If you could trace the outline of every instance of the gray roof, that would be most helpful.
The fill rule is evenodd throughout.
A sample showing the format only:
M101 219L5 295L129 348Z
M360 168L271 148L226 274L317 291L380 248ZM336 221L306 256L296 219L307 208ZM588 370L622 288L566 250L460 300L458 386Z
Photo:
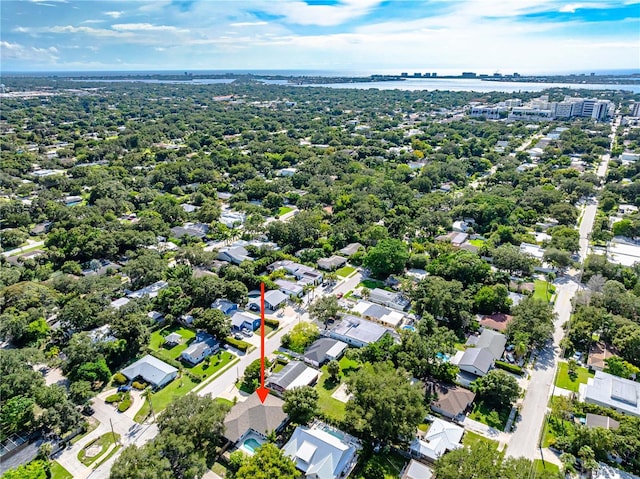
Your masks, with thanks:
M336 334L354 339L355 340L364 343L371 343L380 339L389 330L386 328L373 322L349 315L343 317L341 323L332 331Z
M360 243L350 243L350 244L343 248L339 250L339 253L349 256L350 256L356 253L362 246Z
M276 306L287 300L288 296L278 290L272 290L265 292L265 301L271 305Z
M488 329L484 329L477 341L476 348L485 348L489 350L495 359L499 359L502 355L507 341L505 336L498 332Z
M246 322L252 323L258 318L256 315L252 315L244 311L239 311L234 313L231 317L231 325L240 328Z
M318 363L322 363L326 358L328 353L335 348L336 351L341 351L348 347L346 343L334 339L326 338L320 338L311 345L309 347L303 356L309 360Z
M234 405L227 415L224 423L225 427L225 437L232 442L236 442L248 429L252 429L257 432L266 436L271 431L275 430L286 420L287 416L283 409L284 401L270 394L266 398L264 403L261 402L257 394L255 393L244 401Z
M466 366L472 366L476 368L480 371L486 374L493 365L495 360L495 359L488 349L475 347L476 348L469 348L465 351L458 364L459 367Z
M406 469L401 479L431 479L433 476L433 472L431 468L413 459L412 459Z
M270 375L267 383L279 386L284 390L288 388L301 376L307 372L307 370L316 371L315 369L311 368L301 361L290 361L280 372Z
M390 313L393 312L387 308L377 304L371 304L362 314L373 318L380 319Z
M196 341L190 344L180 355L188 355L195 358L199 357L203 351L210 348L214 348L218 346L218 342L215 338L210 335L201 333L196 337Z
M150 355L147 355L120 371L128 379L132 380L139 376L140 376L146 381L154 385L160 384L166 376L177 372L178 370L174 367Z

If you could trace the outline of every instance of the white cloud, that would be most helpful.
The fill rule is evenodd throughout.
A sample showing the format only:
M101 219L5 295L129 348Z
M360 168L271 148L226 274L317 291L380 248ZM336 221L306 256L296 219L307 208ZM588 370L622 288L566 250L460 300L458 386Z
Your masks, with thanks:
M268 25L269 23L265 21L256 21L254 22L240 22L230 23L229 26L234 27L240 27L257 26L261 26Z
M573 4L567 4L561 7L560 6L559 12L564 13L575 13L576 10L584 7L584 5L579 3L575 3Z
M125 24L115 24L111 26L112 29L118 31L136 31L159 32L188 32L189 30L184 29L180 29L174 26L164 25L155 25L147 23L127 23Z
M57 55L58 51L55 47L42 48L38 47L30 47L19 44L6 41L0 41L0 58L3 60L14 60L27 61L47 64L50 63L55 63L58 59Z
M107 11L102 13L105 13L103 14L118 20L124 13L123 11Z
M296 0L281 0L263 4L261 4L262 9L273 15L280 15L284 16L286 22L295 24L304 25L336 26L365 15L375 7L381 3L381 0L343 0L340 4L334 5L310 5L302 1Z

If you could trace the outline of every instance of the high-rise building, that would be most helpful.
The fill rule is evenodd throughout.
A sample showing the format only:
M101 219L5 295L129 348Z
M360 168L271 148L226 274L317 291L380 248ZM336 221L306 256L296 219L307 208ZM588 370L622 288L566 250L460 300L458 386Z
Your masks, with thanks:
M640 117L640 102L637 102L633 104L631 108L631 116L636 117Z
M583 101L582 112L581 116L587 117L591 117L593 113L597 100L595 99L586 99Z
M609 116L610 112L611 103L606 100L599 100L595 103L591 117L598 121L603 121Z

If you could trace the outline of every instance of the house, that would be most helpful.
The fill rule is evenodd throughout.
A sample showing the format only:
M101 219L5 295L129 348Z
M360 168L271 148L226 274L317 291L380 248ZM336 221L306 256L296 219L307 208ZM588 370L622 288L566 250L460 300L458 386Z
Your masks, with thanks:
M461 440L464 432L464 428L440 419L435 419L429 428L423 439L415 438L410 445L410 453L413 457L425 459L429 461L435 461L445 453L462 447Z
M507 314L499 313L494 314L482 316L479 322L481 327L487 328L498 331L505 331L508 325L512 321L512 316Z
M469 228L469 226L466 221L460 220L453 222L452 229L455 232L459 232L466 233Z
M181 343L182 341L182 336L176 332L173 332L165 337L164 340L164 344L171 346L175 346Z
M150 355L147 355L120 371L130 381L140 377L146 382L150 384L155 388L160 388L167 384L177 376L178 370L174 367Z
M302 297L304 293L304 288L298 284L282 279L278 279L273 282L278 286L280 292L290 297Z
M502 334L488 329L484 329L478 338L471 337L467 343L474 347L468 347L459 359L457 364L461 371L465 371L478 376L485 376L493 366L496 360L502 356L506 343L506 337Z
M264 293L264 303L266 308L273 311L277 310L287 301L289 297L285 294L278 290L271 290Z
M140 289L136 291L132 291L128 292L127 297L133 299L137 299L145 297L153 298L158 296L159 291L168 287L168 283L165 281L158 281L150 285Z
M372 322L350 315L345 315L339 325L329 332L329 337L345 342L350 345L357 347L363 347L379 340L386 334L390 332L388 328Z
M258 316L245 311L236 311L231 317L231 324L232 330L239 331L243 329L247 329L251 331L254 331L260 327L261 322L261 318Z
M246 215L243 213L228 210L224 210L221 214L218 221L226 226L231 229L232 229L239 225L242 225L246 219Z
M612 351L608 349L605 343L601 342L598 342L592 346L589 353L587 361L587 365L589 369L603 371L606 366L606 360L614 355Z
M339 250L338 252L342 255L349 257L353 255L361 248L363 248L363 245L359 243L350 243L345 247Z
M452 231L445 235L440 235L435 238L435 241L440 242L450 242L453 246L460 247L467 240L469 235L467 233Z
M130 302L130 299L125 297L126 298L119 298L111 302L110 305L112 308L119 309L124 306Z
M270 271L275 271L279 269L283 269L288 273L294 276L299 281L303 281L307 284L312 284L317 285L321 283L323 279L323 274L311 267L288 260L282 260L273 263L266 268Z
M187 222L181 228L180 226L171 228L170 230L172 236L179 239L185 236L190 236L202 239L205 237L209 230L209 226L205 224L201 223L197 223Z
M322 269L331 271L337 269L341 267L347 263L347 258L337 255L333 255L327 258L322 258L317 261L318 267Z
M283 410L283 400L273 395L268 395L263 404L255 392L244 401L236 403L231 409L227 415L224 422L225 430L224 437L233 443L240 443L251 431L266 439L267 435L273 431L279 432L286 423L287 417Z
M416 459L412 459L401 473L400 479L432 479L433 475L433 470L428 466L415 460Z
M294 175L298 169L291 167L287 168L283 168L277 171L277 175L283 177L290 177Z
M245 248L241 246L234 246L230 247L224 247L219 250L217 257L217 259L231 263L239 265L244 261L253 261L253 259Z
M291 457L296 464L296 467L304 473L306 478L313 479L335 479L346 477L355 465L357 448L339 438L339 434L331 434L320 428L311 429L303 426L298 426L289 440L282 449L285 455Z
M373 288L370 292L368 300L403 312L409 305L411 302L400 293L393 291L389 291L379 288Z
M631 380L625 379L600 371L596 371L594 378L589 378L587 384L580 384L579 389L579 401L596 404L601 406L608 407L625 414L633 416L640 417L640 384Z
M211 308L219 310L226 315L231 315L239 309L239 305L230 301L226 299L218 298L211 304Z
M522 242L520 246L520 253L527 254L541 261L543 260L545 250L537 245Z
M394 328L398 327L405 317L402 312L390 309L383 306L366 301L359 301L353 308L354 311L360 314L365 318L368 318L384 324Z
M35 236L41 235L49 232L53 226L53 222L49 221L45 221L37 224L30 230L30 235Z
M186 203L184 203L180 205L183 210L187 213L193 213L199 209L199 207L197 206Z
M601 462L598 463L598 468L593 471L591 477L593 479L640 479L639 477L635 475L621 470Z
M460 386L441 383L432 383L427 383L427 391L429 394L436 395L436 399L432 401L430 406L433 411L445 417L452 419L463 418L464 414L471 406L475 398L475 393Z
M339 359L344 353L348 346L346 343L330 338L320 338L308 347L304 355L304 361L316 367L320 367L325 363L330 361Z
M619 428L620 424L619 422L607 416L600 415L591 413L587 413L585 425L590 428L599 428L615 430Z
M303 361L291 361L280 371L269 376L267 380L267 387L275 392L282 393L287 390L302 386L313 385L317 380L319 376L319 370L307 366Z
M216 353L220 348L220 344L214 337L207 333L202 332L198 332L193 342L181 353L180 358L185 361L193 365L195 365L199 363L209 356Z
M147 312L147 316L154 322L159 323L165 320L163 316L160 312L156 311L152 311L148 313Z

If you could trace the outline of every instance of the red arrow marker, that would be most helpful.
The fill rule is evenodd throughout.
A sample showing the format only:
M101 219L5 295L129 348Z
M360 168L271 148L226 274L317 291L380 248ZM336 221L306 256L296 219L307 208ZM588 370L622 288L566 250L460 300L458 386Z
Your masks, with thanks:
M256 391L262 403L265 401L269 393L269 389L265 387L265 319L264 284L265 283L261 283L261 323L260 327L261 341L261 351L260 364L261 380L260 387Z

